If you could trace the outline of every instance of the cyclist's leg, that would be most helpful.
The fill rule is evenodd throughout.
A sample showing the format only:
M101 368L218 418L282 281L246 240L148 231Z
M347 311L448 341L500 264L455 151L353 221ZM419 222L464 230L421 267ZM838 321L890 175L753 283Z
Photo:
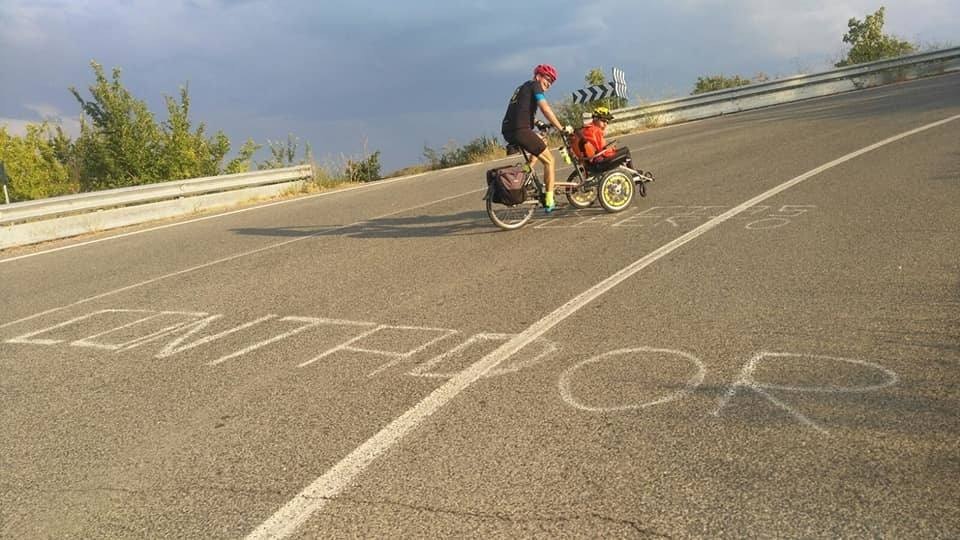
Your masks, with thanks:
M534 157L529 162L532 167L538 161L542 162L544 167L544 180L546 184L545 195L545 203L548 208L552 208L553 204L554 164L553 158L544 140L540 137L531 129L522 129L511 133L511 137L516 140L517 144Z
M527 164L531 171L535 165L536 166L539 161L539 159L536 155L530 154L528 152L528 157Z
M544 167L544 179L546 190L549 195L548 200L552 200L552 196L555 178L555 161L549 149L544 149L544 151L536 157L543 161Z
M507 143L516 147L522 150L527 165L531 170L538 163L537 155L541 153L542 149L538 143L539 139L532 129L527 128L502 133L503 136Z

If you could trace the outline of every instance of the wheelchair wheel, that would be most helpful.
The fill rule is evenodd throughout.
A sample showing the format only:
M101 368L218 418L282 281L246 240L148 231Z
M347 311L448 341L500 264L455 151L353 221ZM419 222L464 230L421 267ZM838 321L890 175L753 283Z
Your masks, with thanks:
M530 220L534 213L536 206L536 200L527 200L522 203L511 206L493 202L491 193L489 188L485 197L486 207L486 211L490 220L498 227L504 230L514 230L523 226Z
M633 179L633 174L631 170L620 167L604 172L597 188L599 201L601 205L606 211L614 213L622 211L629 207L632 201L635 191L635 185Z
M582 209L590 207L596 201L597 193L595 189L583 189L582 187L574 191L567 191L565 194L570 205L578 209ZM577 182L581 179L577 172L578 171L573 171L566 181L569 182Z

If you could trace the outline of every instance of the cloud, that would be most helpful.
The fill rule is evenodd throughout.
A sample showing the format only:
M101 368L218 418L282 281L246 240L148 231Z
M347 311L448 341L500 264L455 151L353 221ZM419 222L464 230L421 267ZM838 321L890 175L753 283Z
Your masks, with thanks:
M27 132L27 126L36 122L27 121L27 120L0 117L0 127L4 127L9 134L17 136L25 136Z
M421 2L268 0L127 0L0 0L0 71L5 79L0 91L0 116L18 122L56 116L66 125L80 109L66 88L74 85L83 92L93 82L88 63L94 58L108 70L121 66L124 85L163 119L163 94L176 95L179 86L189 81L193 120L226 132L237 148L244 139L281 139L291 132L321 150L351 154L365 135L372 149L382 149L384 167L400 166L419 157L410 141L466 139L496 130L508 96L537 63L554 63L562 75L548 97L559 100L584 84L583 77L590 69L620 67L625 71L630 94L649 100L687 94L698 76L720 72L750 76L761 70L775 76L825 68L840 52L847 19L876 11L873 0L771 2L767 0L529 0L521 3L498 0L434 0ZM887 0L887 30L912 39L957 42L960 8L956 0Z
M0 125L6 126L8 133L20 136L27 135L27 125L46 123L56 126L60 126L69 137L75 138L80 135L80 117L64 115L56 106L48 104L28 104L23 107L32 114L19 118L0 118Z

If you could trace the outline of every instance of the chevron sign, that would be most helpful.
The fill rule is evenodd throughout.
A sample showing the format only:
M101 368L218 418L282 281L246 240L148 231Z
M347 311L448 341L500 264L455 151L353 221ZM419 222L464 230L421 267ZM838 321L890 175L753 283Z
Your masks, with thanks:
M614 81L614 94L615 96L627 99L627 92L626 87L625 76L623 71L617 68L613 68L612 73Z
M609 97L619 97L626 98L627 90L623 71L617 68L613 68L613 82L606 83L602 85L595 85L572 92L573 103L586 103Z

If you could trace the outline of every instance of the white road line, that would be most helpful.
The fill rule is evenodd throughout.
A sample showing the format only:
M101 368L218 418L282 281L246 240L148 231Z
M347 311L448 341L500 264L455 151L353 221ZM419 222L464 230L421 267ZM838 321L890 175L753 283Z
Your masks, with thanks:
M0 259L0 264L74 248L159 230L207 220L216 219L236 214L268 208L274 206L298 202L320 197L331 196L361 189L372 189L382 187L396 182L424 176L432 172L436 172L438 178L444 173L468 167L476 164L470 164L437 171L433 171L401 177L382 180L363 184L279 201L271 202L250 207L187 220L114 235L108 237L96 239L8 258Z
M295 238L233 255L153 278L83 299L6 323L0 324L1 329L79 305L166 279L244 257L280 247L296 242L337 231L357 226L364 223L400 214L457 198L478 193L486 190L486 188L481 188L410 207L346 225L323 230L304 236Z
M723 213L639 259L567 302L455 376L402 415L391 422L310 484L248 535L248 540L268 538L283 538L289 536L313 514L352 483L357 476L378 457L387 451L404 436L414 430L430 416L483 376L488 371L517 352L592 301L653 263L740 213L816 175L890 143L958 119L960 114L894 136L841 157L785 182Z

